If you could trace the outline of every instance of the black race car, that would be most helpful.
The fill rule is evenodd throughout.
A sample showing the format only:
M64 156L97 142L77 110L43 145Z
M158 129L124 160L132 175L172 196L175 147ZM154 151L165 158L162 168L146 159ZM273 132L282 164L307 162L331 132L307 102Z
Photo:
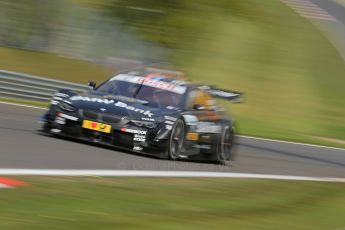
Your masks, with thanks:
M139 71L133 71L118 74L98 86L93 82L89 82L90 91L86 93L78 93L67 89L58 91L53 95L50 108L43 118L43 131L53 134L80 139L85 141L107 145L174 160L179 159L193 159L217 162L222 164L231 159L231 152L234 136L234 123L232 119L225 116L223 111L211 96L236 101L240 99L240 93L221 90L208 86L196 85L183 80L172 78L161 72Z

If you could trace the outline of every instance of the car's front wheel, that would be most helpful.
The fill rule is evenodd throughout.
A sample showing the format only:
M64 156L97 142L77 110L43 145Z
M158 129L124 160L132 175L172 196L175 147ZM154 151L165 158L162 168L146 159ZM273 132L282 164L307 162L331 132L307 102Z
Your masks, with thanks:
M183 120L182 119L178 119L175 123L172 129L169 141L168 148L168 155L169 159L175 160L178 159L182 152L183 147L184 143L185 131L185 125Z

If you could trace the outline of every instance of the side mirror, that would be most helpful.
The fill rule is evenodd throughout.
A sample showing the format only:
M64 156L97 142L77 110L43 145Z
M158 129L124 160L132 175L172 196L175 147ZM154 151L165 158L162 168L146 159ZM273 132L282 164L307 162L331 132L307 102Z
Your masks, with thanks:
M199 104L194 104L193 106L193 110L197 110L200 111L205 110L205 107Z
M88 81L88 88L89 86L90 90L94 90L96 87L96 82L94 81Z

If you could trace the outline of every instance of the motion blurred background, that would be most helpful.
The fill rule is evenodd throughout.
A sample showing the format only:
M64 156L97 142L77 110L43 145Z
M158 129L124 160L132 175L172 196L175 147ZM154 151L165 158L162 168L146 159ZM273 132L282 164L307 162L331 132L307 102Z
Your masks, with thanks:
M156 65L183 71L191 81L215 85L225 89L231 89L245 93L245 104L220 103L235 117L239 134L341 147L345 147L345 17L345 0L111 0L0 0L0 69L86 84L88 80L95 80L99 83L118 71L143 65ZM343 183L246 179L186 178L153 178L18 176L18 180L25 182L22 188L0 189L0 229L199 229L317 229L344 230L345 196ZM26 126L16 130L22 123L15 112L0 110L3 134L8 131L14 136L4 137L0 158L19 166L26 161L37 164L41 168L47 167L46 162L59 158L67 157L63 162L78 162L81 155L69 154L77 149L83 154L83 148L76 143L72 149L56 144L58 151L65 153L52 159L38 142L31 142L38 135ZM342 153L332 155L330 149L324 148L316 154L310 148L296 153L287 151L282 158L274 157L276 151L265 155L262 148L258 155L246 155L250 160L243 167L248 170L257 160L273 167L272 173L279 171L281 161L289 162L289 168L284 168L288 175L294 175L293 169L305 171L314 176L310 164L324 172L333 168L337 173L344 169ZM29 142L41 151L32 158L25 152L10 151L15 144L24 146ZM116 154L130 161L135 157L126 153L110 152L107 158L100 158L94 161L102 165L102 159L112 159L109 164L117 161ZM312 2L329 3L340 17L336 18L322 11ZM162 161L149 158L151 164L164 168ZM92 150L92 146L83 146L99 157L102 149ZM7 128L4 124L12 116L12 121L6 126L19 122L16 127ZM0 98L2 100L29 104L34 102ZM188 165L183 167L183 162L172 162L186 170L194 170ZM219 167L219 171L237 169L228 165ZM34 123L34 115L30 114L26 121ZM141 165L142 156L135 156L140 159L131 165ZM207 165L198 164L201 170L208 171ZM2 182L10 179L0 177L0 188ZM20 138L29 136L28 140L21 142Z
M324 20L313 21L300 15L286 4L277 0L220 0L216 1L202 0L187 1L181 0L59 0L55 1L43 0L1 0L0 7L0 69L9 70L82 83L92 80L103 81L116 71L141 65L154 63L185 71L189 79L240 91L246 92L246 103L239 105L223 104L237 119L239 133L249 135L337 146L345 146L345 67L343 58L334 45L316 25ZM338 22L326 21L323 26L338 28L345 25ZM340 9L343 0L337 0Z

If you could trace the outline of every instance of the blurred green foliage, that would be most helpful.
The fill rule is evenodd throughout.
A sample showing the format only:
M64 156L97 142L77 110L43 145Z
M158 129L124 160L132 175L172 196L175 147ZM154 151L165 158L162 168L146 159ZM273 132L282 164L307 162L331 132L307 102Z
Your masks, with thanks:
M206 0L188 1L178 0L168 0L164 1L156 0L124 0L86 1L78 0L82 2L100 6L116 20L120 21L125 26L135 31L146 40L159 44L174 51L193 51L194 45L197 40L206 35L208 31L207 24L213 19L214 15L225 15L243 17L251 19L255 19L255 17L258 12L253 9L247 12L246 2L244 5L241 1L231 0L208 1Z
M217 84L226 88L240 90L246 93L246 103L239 106L224 104L235 116L239 122L239 131L243 134L316 143L325 143L321 138L325 136L344 140L345 132L345 100L344 102L345 68L344 61L325 37L307 20L301 17L281 2L272 0L264 1L245 0L239 1L212 1L200 0L192 1L172 0L168 1L150 0L146 1L134 0L125 1L108 0L103 6L115 18L139 34L145 39L170 49L168 60L186 71L191 79L209 84ZM344 146L345 142L334 140L333 145Z

